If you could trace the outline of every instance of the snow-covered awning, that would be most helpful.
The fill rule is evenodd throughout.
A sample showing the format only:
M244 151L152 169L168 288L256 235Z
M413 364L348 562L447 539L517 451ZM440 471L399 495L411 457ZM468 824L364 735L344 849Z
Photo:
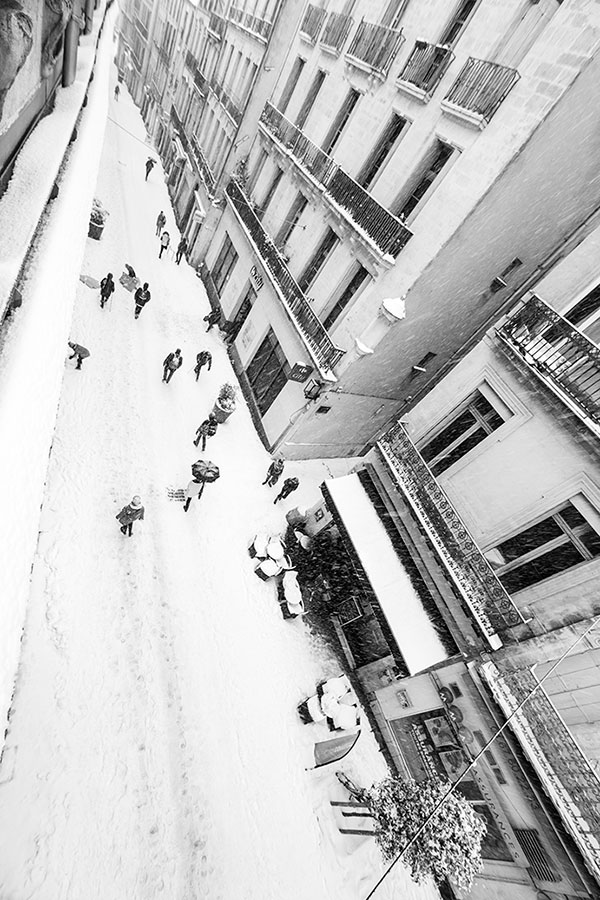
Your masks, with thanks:
M357 473L325 481L325 487L350 540L363 570L401 652L410 674L415 674L445 659L449 656L404 565L399 557L385 528Z
M175 136L173 139L173 145L175 146L176 154L176 158L183 160L189 163L189 160L187 155L179 138Z

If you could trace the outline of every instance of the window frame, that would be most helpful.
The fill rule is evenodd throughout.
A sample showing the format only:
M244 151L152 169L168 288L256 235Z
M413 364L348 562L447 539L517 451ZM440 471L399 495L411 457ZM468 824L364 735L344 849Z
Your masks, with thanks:
M360 100L363 95L356 87L350 86L329 128L320 144L320 148L325 154L330 156L348 126L353 113L356 109Z
M304 294L310 289L340 243L340 239L336 232L329 226L323 236L316 246L308 261L304 267L296 280L299 287Z
M455 407L451 415L438 424L433 432L428 435L426 440L419 441L418 448L420 454L425 458L424 451L435 441L454 423L468 411L473 418L473 424L470 426L430 459L424 459L436 478L452 469L454 465L461 462L474 450L495 434L515 415L510 408L489 386L484 383L472 391L459 405ZM443 469L436 471L437 466L441 463L479 430L485 430L486 436ZM486 418L475 406L477 395L482 396L498 417L504 421L494 429Z
M221 298L223 292L239 259L239 255L228 233L229 232L225 232L225 236L214 265L211 269L211 276L217 295ZM230 251L233 251L233 256L230 258Z
M339 284L334 294L337 298L330 308L326 315L320 315L324 326L328 331L335 327L340 317L348 308L358 296L360 296L368 286L369 282L373 282L373 277L363 264L353 265L342 281L343 287L341 290ZM343 305L340 305L343 298L350 288L355 278L362 272L366 273L362 280L351 294ZM334 318L331 318L338 306L340 307Z
M364 189L368 191L382 174L386 167L390 162L400 143L403 139L410 123L406 117L394 111L377 137L376 142L356 177L356 182ZM395 127L399 128L390 144L390 136L394 134ZM384 148L387 143L387 150Z
M575 547L582 556L580 561L522 587L511 591L507 590L512 595L538 587L550 580L578 568L583 564L600 558L600 552L594 556L585 546L576 532L582 530L585 526L569 526L560 513L569 506L573 506L600 539L600 527L591 520L600 512L581 490L574 495L567 497L521 525L517 529L481 549L500 581L503 575L508 575L538 558L569 544ZM506 563L497 565L490 560L488 554L497 549L501 544L518 537L526 531L551 518L555 520L563 534L553 538L537 547Z
M269 328L265 336L261 341L252 357L244 367L244 371L260 416L264 417L287 384L291 370L291 367L273 329ZM264 390L260 396L255 392L255 386L248 372L267 343L269 348L258 374L262 374L269 362L274 356L279 366L276 376L271 376Z
M461 38L470 23L480 4L481 0L475 0L473 7L467 14L459 28L458 33L450 40L443 41L444 37L454 25L459 16L461 9L465 3L469 2L469 0L458 0L454 9L443 28L439 38L436 42L441 45L453 48Z
M431 157L428 153L419 169L419 173L409 192L400 193L401 200L393 202L392 209L393 214L401 218L407 224L412 223L429 201L461 154L461 150L452 143L436 135L435 142L450 149L450 153L442 166L418 200L414 207L405 215L403 211L409 201L425 180L431 169L436 157L435 152Z

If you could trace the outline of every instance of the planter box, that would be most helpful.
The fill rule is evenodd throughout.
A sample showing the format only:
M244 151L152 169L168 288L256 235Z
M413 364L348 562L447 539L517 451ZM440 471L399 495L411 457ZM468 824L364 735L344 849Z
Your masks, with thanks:
M104 224L98 225L90 221L89 225L88 236L89 237L96 240L100 240L104 229Z
M222 407L218 399L217 399L214 404L212 412L217 420L218 424L223 424L230 416L235 410L235 408L231 409L226 409Z

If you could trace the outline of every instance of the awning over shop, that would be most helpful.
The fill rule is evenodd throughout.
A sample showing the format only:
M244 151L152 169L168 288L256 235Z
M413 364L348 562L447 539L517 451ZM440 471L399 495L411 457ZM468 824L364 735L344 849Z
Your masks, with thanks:
M447 658L449 654L446 650L379 516L357 473L325 481L325 486L350 539L355 552L396 641L411 675L415 674Z

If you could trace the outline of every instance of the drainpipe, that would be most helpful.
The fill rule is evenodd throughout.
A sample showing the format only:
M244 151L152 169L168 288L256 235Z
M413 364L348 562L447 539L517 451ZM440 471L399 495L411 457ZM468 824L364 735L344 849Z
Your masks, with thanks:
M76 76L78 44L80 31L80 22L72 16L68 21L65 32L62 74L62 87L69 87L74 81Z

